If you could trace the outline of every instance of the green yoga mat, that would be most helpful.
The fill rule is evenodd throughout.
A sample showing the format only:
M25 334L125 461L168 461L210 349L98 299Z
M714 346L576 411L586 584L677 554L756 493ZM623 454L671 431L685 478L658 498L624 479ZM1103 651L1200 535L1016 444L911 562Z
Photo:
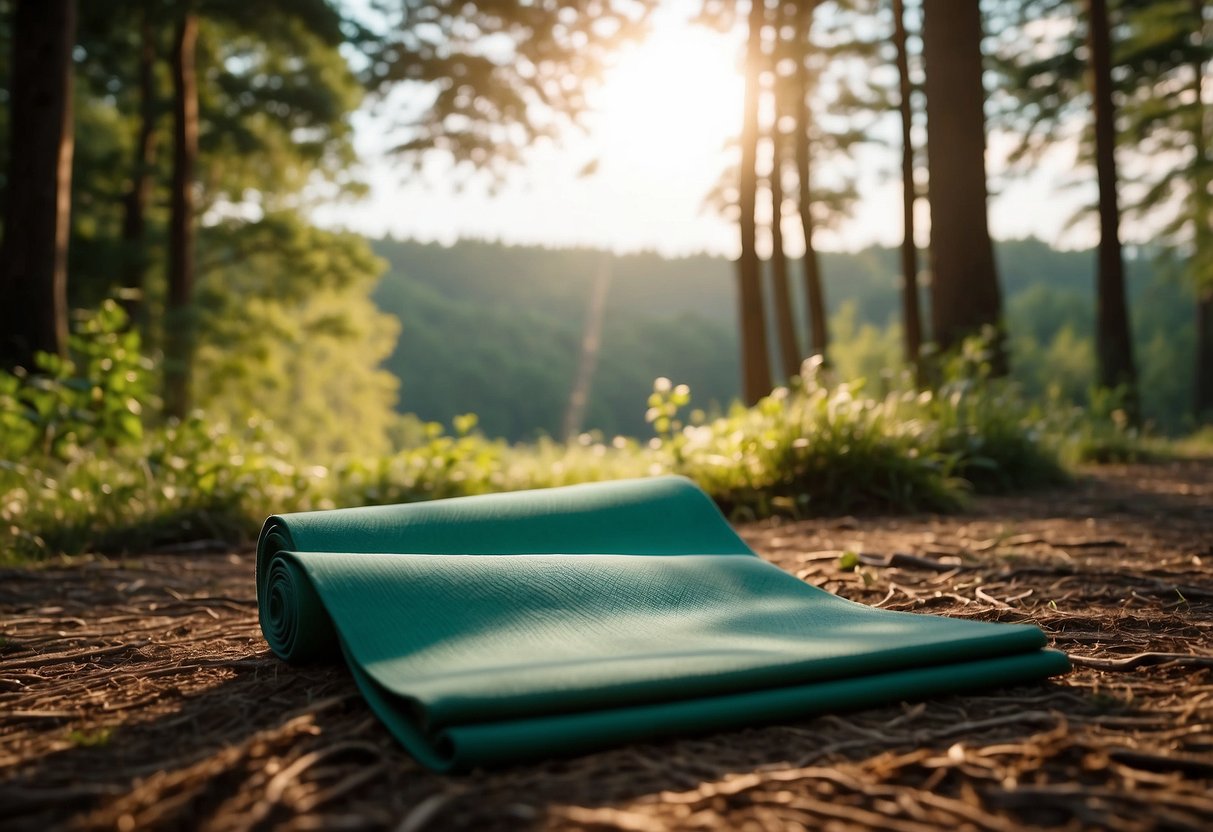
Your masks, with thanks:
M289 662L344 659L374 712L421 763L438 770L520 761L649 738L801 718L822 712L1040 679L1069 669L1065 655L1048 649L1039 629L872 609L818 590L761 559L736 535L708 497L687 479L660 477L401 505L279 515L268 518L258 544L257 583L261 626L272 651Z

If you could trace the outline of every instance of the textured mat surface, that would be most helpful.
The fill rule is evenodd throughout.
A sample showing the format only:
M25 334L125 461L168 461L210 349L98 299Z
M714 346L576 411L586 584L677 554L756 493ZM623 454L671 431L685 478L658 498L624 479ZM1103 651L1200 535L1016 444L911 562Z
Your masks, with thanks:
M872 609L818 590L757 557L737 536L707 496L686 479L665 477L400 505L269 517L258 544L257 583L262 629L274 653L288 661L345 660L373 710L420 762L439 770L573 753L628 741L804 717L815 713L1038 679L1067 670L1065 655L1045 648L1045 636L1036 627L969 621Z

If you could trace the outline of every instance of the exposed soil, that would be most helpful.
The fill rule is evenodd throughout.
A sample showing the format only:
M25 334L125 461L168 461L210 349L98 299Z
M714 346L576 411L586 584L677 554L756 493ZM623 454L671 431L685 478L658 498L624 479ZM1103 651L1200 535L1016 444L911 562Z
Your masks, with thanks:
M1213 460L1095 470L1074 486L1028 497L982 499L964 516L836 518L752 525L742 531L759 552L806 580L852 599L890 608L1040 625L1076 662L1075 672L1054 682L809 719L796 723L627 747L573 759L456 776L435 775L420 769L375 720L343 667L291 667L270 656L257 628L251 554L179 552L123 559L86 559L0 573L0 828L400 829L586 828L635 830L665 828L789 829L826 827L930 830L944 827L1015 830L1028 826L1213 829ZM858 569L842 571L841 554L860 553Z

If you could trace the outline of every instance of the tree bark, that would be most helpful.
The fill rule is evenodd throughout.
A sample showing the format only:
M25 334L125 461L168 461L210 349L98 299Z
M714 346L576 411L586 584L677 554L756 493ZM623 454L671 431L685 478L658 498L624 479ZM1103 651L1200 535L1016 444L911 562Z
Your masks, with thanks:
M0 246L0 367L32 367L36 352L65 353L67 338L67 263L71 199L73 50L76 25L76 0L18 0L12 23L12 64L10 94L10 151L3 242Z
M772 218L771 222L772 244L771 276L777 337L784 379L791 379L799 375L802 356L798 344L789 281L788 261L784 248L784 240L782 232L782 205L784 198L782 180L785 146L779 127L780 109L777 105L775 122L771 131L773 150L773 164L770 176L770 189L772 204ZM780 98L778 88L775 95Z
M944 351L957 347L969 336L981 334L985 327L994 327L997 334L992 365L994 373L1005 373L1006 364L1001 335L1001 298L987 220L987 187L984 160L985 144L981 47L982 31L979 5L971 0L924 0L924 42L928 127L929 202L931 211L931 266L932 328L936 343Z
M190 406L189 387L192 346L192 301L194 278L194 188L198 135L198 109L195 67L195 49L197 33L197 20L187 3L176 28L172 58L174 133L170 210L168 279L168 299L165 318L165 410L167 415L183 418Z
M1193 122L1193 144L1197 154L1193 167L1194 175L1190 196L1192 203L1196 298L1196 372L1193 407L1198 422L1213 420L1213 207L1209 203L1209 192L1213 182L1213 148L1208 147L1213 137L1207 135L1206 124L1207 113L1204 103L1205 63L1198 58L1193 64L1193 89L1196 106ZM1204 44L1210 36L1204 18L1204 0L1192 0L1192 10L1195 17L1195 28Z
M899 108L902 138L903 216L903 240L900 248L902 276L902 299L905 361L914 367L918 385L924 382L919 362L921 343L921 318L918 279L918 255L916 243L914 211L917 193L915 178L915 157L912 133L912 86L909 69L907 35L903 0L891 0L894 23L894 36L897 53L896 62L899 75Z
M741 251L738 261L739 300L743 397L748 404L753 404L771 391L771 378L761 280L761 269L756 247L756 227L758 119L761 71L763 66L762 33L765 16L765 0L751 0L746 58L746 67L739 185L739 224Z
M1115 156L1116 132L1111 71L1111 44L1107 0L1087 0L1088 24L1089 74L1093 97L1100 234L1097 259L1096 290L1096 347L1099 386L1108 389L1125 388L1127 392L1126 409L1135 422L1137 414L1136 376L1125 292L1124 264L1119 233L1120 216L1117 193L1118 181Z
M140 20L140 47L138 60L139 126L135 144L130 188L124 199L122 234L124 245L124 259L122 279L123 305L133 323L141 319L145 295L145 278L147 263L146 240L146 209L152 183L151 172L155 157L156 106L154 80L154 65L156 58L155 30L145 7Z
M798 176L799 202L798 208L805 245L802 271L810 347L809 355L825 358L829 339L822 277L818 256L813 243L814 223L812 211L811 154L811 114L809 101L810 83L806 61L813 15L817 4L816 0L807 0L800 5L796 26L796 42L801 52L796 61L795 87L797 99L795 157Z

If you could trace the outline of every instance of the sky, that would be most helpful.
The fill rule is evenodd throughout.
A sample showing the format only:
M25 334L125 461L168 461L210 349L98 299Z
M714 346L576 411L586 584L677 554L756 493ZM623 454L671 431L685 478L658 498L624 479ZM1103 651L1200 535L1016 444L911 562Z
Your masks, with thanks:
M585 131L567 131L557 147L547 142L532 148L524 164L512 171L494 195L483 180L454 189L444 159L429 158L420 174L384 152L391 144L391 114L362 111L355 116L355 140L371 190L365 201L318 210L317 221L374 236L391 235L450 244L462 237L563 246L583 245L624 251L653 250L673 257L703 251L735 257L739 248L737 227L703 202L730 158L726 145L740 122L743 81L738 70L739 38L688 24L694 0L670 0L659 9L647 41L621 53L590 99L593 111L585 118ZM1093 187L1059 188L1074 179L1074 147L1061 145L1025 175L1002 176L1011 138L993 133L988 139L987 161L993 194L989 208L991 233L1000 239L1033 235L1065 248L1093 246L1096 233L1090 223L1066 227L1077 207L1094 199ZM835 229L821 230L814 240L821 250L853 250L872 243L898 245L902 232L898 126L892 115L878 128L888 144L862 150L855 160L861 197L852 218ZM804 247L793 216L785 231L790 255L799 255ZM925 200L919 200L920 246L927 244L929 215ZM583 178L578 175L590 160L597 160L597 172Z

